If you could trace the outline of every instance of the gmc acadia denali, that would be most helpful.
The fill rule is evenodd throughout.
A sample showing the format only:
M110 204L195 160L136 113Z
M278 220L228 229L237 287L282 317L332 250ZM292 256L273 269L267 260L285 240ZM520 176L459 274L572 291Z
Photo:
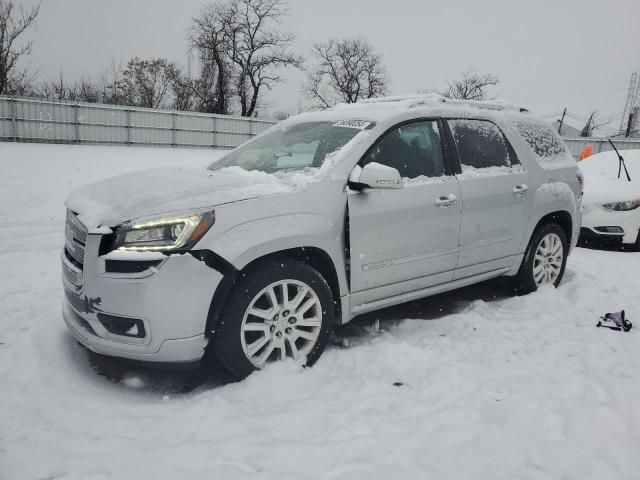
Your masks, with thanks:
M553 129L526 111L496 102L461 102L430 95L382 98L292 117L225 155L207 169L159 169L117 177L78 189L67 198L66 243L62 252L65 323L79 342L97 353L135 360L172 363L200 361L209 348L235 377L243 378L272 361L291 358L310 365L322 354L335 324L344 324L360 314L500 276L511 276L519 292L531 292L544 284L560 284L568 256L580 233L582 178L575 161Z

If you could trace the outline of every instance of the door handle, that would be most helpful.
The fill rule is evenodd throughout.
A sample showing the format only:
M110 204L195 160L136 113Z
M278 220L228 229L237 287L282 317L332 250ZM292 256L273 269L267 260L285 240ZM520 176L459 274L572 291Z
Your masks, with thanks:
M453 205L457 203L457 197L453 194L449 194L447 195L438 197L435 201L435 205L439 207L448 207Z
M514 195L519 196L523 195L528 192L529 188L526 184L521 184L513 187L513 191L512 189Z

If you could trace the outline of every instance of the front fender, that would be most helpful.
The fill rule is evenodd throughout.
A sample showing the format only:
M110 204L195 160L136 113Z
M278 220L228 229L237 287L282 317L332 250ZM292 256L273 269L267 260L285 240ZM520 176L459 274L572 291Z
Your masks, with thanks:
M347 292L344 254L345 248L345 242L342 222L337 223L333 220L319 214L309 213L295 213L255 219L236 225L217 235L215 239L208 243L207 247L241 270L253 261L270 254L291 249L304 247L317 248L326 252L333 262L337 273L341 292Z

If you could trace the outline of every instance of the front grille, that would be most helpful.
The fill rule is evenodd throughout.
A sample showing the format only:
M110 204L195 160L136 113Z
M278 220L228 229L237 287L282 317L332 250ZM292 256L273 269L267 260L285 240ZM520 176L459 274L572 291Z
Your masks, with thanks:
M87 235L87 230L74 213L68 210L67 212L65 234L65 246L67 255L76 262L73 263L81 269L84 262L84 254Z
M82 287L82 271L73 269L63 262L62 265L62 270L65 277L67 281L76 287ZM67 253L65 250L65 256Z

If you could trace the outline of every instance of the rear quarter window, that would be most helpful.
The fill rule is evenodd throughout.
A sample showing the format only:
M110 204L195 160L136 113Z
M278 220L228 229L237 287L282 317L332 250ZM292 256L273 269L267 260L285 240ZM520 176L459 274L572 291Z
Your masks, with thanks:
M552 127L540 121L532 120L518 120L513 123L516 129L529 147L540 164L551 167L570 165L575 165L576 163L571 154L558 134L554 131Z

